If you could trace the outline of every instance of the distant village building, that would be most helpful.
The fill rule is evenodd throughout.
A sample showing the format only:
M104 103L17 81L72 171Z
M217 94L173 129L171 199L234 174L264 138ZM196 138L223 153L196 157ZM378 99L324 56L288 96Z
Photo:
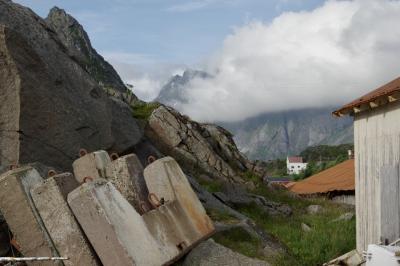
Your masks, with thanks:
M287 157L287 173L290 174L299 174L306 169L307 165L307 163L304 163L302 157Z
M289 190L297 194L305 196L324 196L336 202L349 204L351 205L355 205L355 174L354 161L352 158L337 165L327 169L310 177L298 182L294 182L290 185Z
M389 243L400 238L400 184L399 180L400 142L400 77L340 108L333 114L339 117L346 115L354 116L355 172L356 217L357 247L358 252L367 250L368 244Z

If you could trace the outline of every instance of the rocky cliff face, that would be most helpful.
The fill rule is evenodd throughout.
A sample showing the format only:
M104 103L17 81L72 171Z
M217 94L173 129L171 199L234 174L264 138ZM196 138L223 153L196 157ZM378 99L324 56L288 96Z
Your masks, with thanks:
M353 142L353 132L351 119L336 119L332 117L331 113L334 108L317 108L313 109L308 109L265 114L233 123L227 123L223 121L216 123L226 128L233 133L235 142L238 146L240 151L253 160L267 160L286 157L288 155L294 155L299 153L307 147L321 144L336 145ZM201 71L188 70L181 76L174 76L162 89L156 100L162 103L175 108L179 110L180 104L188 102L188 91L190 88L190 82L196 78L211 78L211 75Z
M247 156L252 159L265 160L280 158L284 158L288 155L297 155L307 147L324 144L331 145L337 145L353 142L353 126L351 118L341 119L334 118L331 114L332 108L321 108L317 109L309 109L283 112L263 115L243 121L235 123L222 123L222 125L230 130L234 135L234 139L240 150Z
M114 68L99 55L93 47L87 34L78 21L61 9L54 7L50 11L46 19L45 20L47 24L57 35L60 41L64 44L67 49L67 53L79 63L94 79L105 87L112 88L121 92L125 92L126 88L124 84Z
M68 169L80 148L91 150L104 149L121 153L134 147L140 140L142 136L142 131L131 114L130 106L115 97L109 97L99 84L84 67L77 62L63 43L56 32L48 26L46 22L28 9L6 0L0 0L0 107L0 165L5 166L12 164L38 161L56 167Z
M136 96L128 93L117 73L91 46L87 34L76 20L61 9L53 8L45 21L29 9L5 0L0 0L0 52L0 102L0 165L6 167L13 164L37 161L67 170L81 147L91 151L101 149L122 154L133 151L139 154L143 162L149 155L159 156L163 155L152 145L152 141L166 155L178 156L185 162L184 168L190 171L195 168L212 177L240 182L242 173L255 170L262 176L262 169L246 159L237 149L228 131L214 125L200 124L181 115L173 109L161 107L154 112L148 122L147 136L143 136L143 126L139 126L133 117L130 105L135 104ZM183 79L188 80L202 73L186 72Z
M193 70L189 70L184 71L183 75L176 75L171 78L168 83L164 85L159 94L155 100L156 101L163 103L175 108L179 107L179 104L188 102L187 92L189 84L192 80L197 78L204 79L211 78L211 75L203 71Z
M232 139L232 135L224 129L218 126L210 124L202 124L191 120L187 117L183 116L173 109L165 106L160 106L150 116L147 129L146 134L161 151L174 157L192 173L204 173L214 178L227 181L243 182L240 175L248 171L252 171L261 176L264 174L263 168L256 167L256 163L248 160L240 153Z

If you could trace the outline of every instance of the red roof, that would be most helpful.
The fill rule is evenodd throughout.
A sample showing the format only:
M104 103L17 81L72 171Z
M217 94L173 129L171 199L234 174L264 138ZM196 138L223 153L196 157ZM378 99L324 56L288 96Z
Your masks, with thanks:
M388 102L386 99L389 96L391 96L396 93L398 94L400 91L400 77L378 88L359 98L345 105L339 109L333 112L334 115L339 116L351 113L355 107L360 107L361 105L370 104L370 103L375 101L379 98L385 97L385 99L384 104ZM392 101L397 100L398 96L392 99L394 100Z
M294 183L289 189L294 192L298 194L310 194L327 193L331 191L350 191L355 190L355 174L354 159L350 159L335 166L327 169L319 173L301 181Z
M288 157L289 164L290 163L303 163L303 161L302 157Z

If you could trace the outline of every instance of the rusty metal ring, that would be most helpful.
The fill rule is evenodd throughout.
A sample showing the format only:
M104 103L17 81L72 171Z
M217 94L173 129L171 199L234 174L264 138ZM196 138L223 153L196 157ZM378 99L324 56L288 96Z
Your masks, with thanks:
M81 183L88 183L88 179L89 181L93 181L93 178L89 176L87 176L83 178L83 182Z
M10 244L19 252L21 252L21 247L16 240L14 236L10 241Z
M149 211L148 207L147 209L147 205L144 201L140 201L139 206L142 212L142 214L143 214Z
M54 170L52 169L50 170L49 170L47 174L49 178L50 177L51 177L57 174L58 173Z
M79 157L83 157L84 156L88 153L87 150L82 148L82 149L79 150Z
M151 155L149 156L148 156L147 160L148 164L150 164L157 160L157 158L155 156Z
M9 170L12 170L18 168L18 165L16 164L12 164L10 165L9 166Z
M111 153L110 157L113 161L118 159L119 157L120 156L116 153Z
M153 193L149 193L148 198L149 201L154 208L156 208L160 206L161 206L161 204L157 196Z

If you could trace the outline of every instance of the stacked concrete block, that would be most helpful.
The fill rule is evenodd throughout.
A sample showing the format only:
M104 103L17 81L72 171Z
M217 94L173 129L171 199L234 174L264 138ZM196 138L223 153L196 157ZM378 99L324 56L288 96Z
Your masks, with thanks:
M150 194L155 196L154 198L166 204L176 201L180 204L177 205L181 208L191 226L186 227L181 236L185 246L189 247L212 234L214 231L214 227L212 222L194 191L192 189L185 175L175 160L170 157L165 157L154 162L147 166L144 171L144 177Z
M30 197L29 191L33 186L42 182L42 178L36 170L31 167L24 167L9 171L0 176L0 209L12 232L16 241L21 248L21 251L24 256L59 256L52 247L51 241L43 225ZM28 265L55 265L54 262L32 262Z
M140 214L146 211L151 209L147 199L148 191L144 180L143 173L143 167L137 156L134 154L130 154L119 158L111 162L106 168L106 176L107 180L112 182L112 183Z
M100 178L106 178L106 167L111 163L111 159L106 151L102 150L87 154L78 159L73 162L73 169L75 177L79 183L83 183L85 180L85 178L89 178L93 179Z
M68 199L69 205L98 255L105 266L120 266L136 265L141 266L164 265L180 255L180 251L176 246L171 245L167 242L157 240L152 234L156 229L150 231L144 219L135 210L130 204L112 184L113 183L98 179L92 182L86 183L69 194ZM156 223L155 226L164 234L168 234L161 223Z
M67 266L89 265L99 265L96 259L92 252L90 245L85 238L66 201L67 195L79 185L71 173L65 173L50 177L42 183L38 184L31 189L31 195L35 205L55 247L61 256L70 258L63 263Z
M185 253L199 238L199 236L178 200L173 202L169 202L160 206L156 209L148 212L143 215L143 218L150 232L158 242L163 243L164 246L175 247L177 254L175 260Z

